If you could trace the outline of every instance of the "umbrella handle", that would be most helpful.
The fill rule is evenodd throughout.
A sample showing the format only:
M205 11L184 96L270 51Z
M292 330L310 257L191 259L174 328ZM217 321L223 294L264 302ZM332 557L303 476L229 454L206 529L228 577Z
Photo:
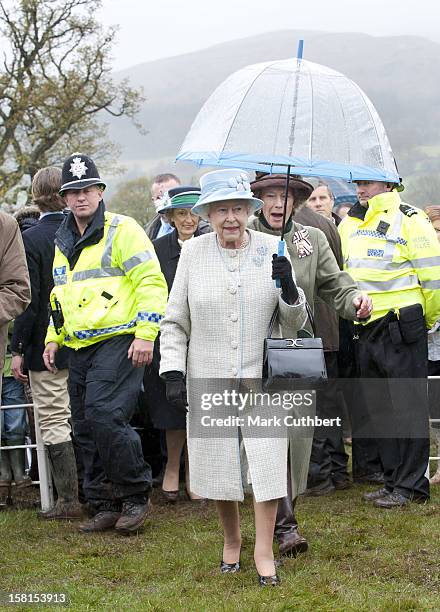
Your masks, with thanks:
M278 244L278 256L284 256L285 252L285 242L284 240L280 240ZM277 288L281 288L281 283L279 279L276 279L275 281L275 285Z

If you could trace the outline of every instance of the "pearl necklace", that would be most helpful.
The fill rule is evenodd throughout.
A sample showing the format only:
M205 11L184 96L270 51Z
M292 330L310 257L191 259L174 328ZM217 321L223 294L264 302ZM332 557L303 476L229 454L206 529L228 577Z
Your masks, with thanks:
M226 247L224 247L223 248L217 236L217 242L219 246L223 249L228 250L243 250L247 247L249 243L249 239L247 231L246 230L242 240L240 244L237 248L231 249L226 249Z

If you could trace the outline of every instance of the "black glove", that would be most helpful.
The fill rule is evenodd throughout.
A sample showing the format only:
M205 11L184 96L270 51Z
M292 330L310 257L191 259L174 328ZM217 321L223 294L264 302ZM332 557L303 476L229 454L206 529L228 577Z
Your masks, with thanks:
M291 265L288 259L284 256L279 256L273 253L272 270L272 279L279 279L280 281L282 291L281 298L287 303L291 305L295 304L299 296L299 294L295 283L293 279Z
M162 373L161 378L165 379L166 387L166 397L168 402L175 407L186 412L187 402L187 392L183 373L179 371L170 371L168 372Z

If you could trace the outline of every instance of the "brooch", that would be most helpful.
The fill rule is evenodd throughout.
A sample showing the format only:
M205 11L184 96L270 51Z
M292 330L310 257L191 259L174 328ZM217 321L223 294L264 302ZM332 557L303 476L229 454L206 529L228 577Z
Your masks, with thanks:
M296 247L298 258L303 258L312 254L313 252L313 247L311 242L309 238L309 235L306 229L303 229L298 231L294 232L292 240Z
M262 266L264 262L264 259L268 252L268 248L265 246L261 246L256 249L257 254L253 259L254 264L258 267Z

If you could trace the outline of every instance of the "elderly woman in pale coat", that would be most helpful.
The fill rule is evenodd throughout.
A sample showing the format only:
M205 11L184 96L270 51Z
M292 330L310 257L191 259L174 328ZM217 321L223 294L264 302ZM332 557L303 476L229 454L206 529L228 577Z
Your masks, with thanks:
M278 499L287 495L285 468L287 460L287 438L282 436L264 437L248 437L236 428L235 436L213 439L191 436L193 422L200 419L200 392L203 386L202 380L225 379L239 381L245 379L261 379L263 346L268 324L275 307L279 305L279 321L284 332L291 336L304 325L307 318L303 291L296 287L289 258L276 256L278 239L246 228L249 216L261 207L262 201L253 197L247 175L239 170L221 170L206 174L201 179L201 196L193 211L212 224L214 232L184 243L164 319L161 325L161 374L166 381L168 400L184 406L186 402L185 375L189 391L188 442L191 489L200 496L215 500L225 535L221 572L236 572L239 568L241 540L237 502L243 499L247 471L253 489L256 533L254 556L260 584L279 584L275 571L272 543ZM280 280L281 290L276 287L273 279Z

